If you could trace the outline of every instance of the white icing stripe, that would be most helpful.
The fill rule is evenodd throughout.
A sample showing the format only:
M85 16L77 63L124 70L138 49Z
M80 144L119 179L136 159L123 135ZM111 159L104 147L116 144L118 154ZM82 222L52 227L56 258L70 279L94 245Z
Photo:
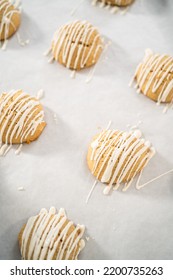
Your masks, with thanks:
M145 83L145 89L143 93L145 94L146 96L148 91L152 84L152 93L155 93L161 86L161 91L159 95L157 100L159 103L164 102L166 102L167 99L173 90L173 80L169 81L168 77L170 77L170 72L173 72L173 58L164 54L164 55L153 54L151 51L146 54L144 59L142 63L139 64L136 70L134 78L137 81L136 88L138 88L138 92L140 92ZM162 74L160 78L156 80L156 77L161 74ZM137 75L138 71L139 73L138 78Z
M2 19L0 23L0 35L4 32L4 46L6 45L7 37L8 39L9 29L11 24L16 32L16 27L13 23L11 19L14 14L20 14L20 11L18 9L14 8L11 10L8 9L12 6L10 2L5 0L0 0L0 14L2 14Z
M140 186L140 181L142 174L142 170L138 178L136 186L137 189L140 189L147 185L151 184L152 182L156 181L161 178L171 173L173 173L173 169L172 169L168 171L164 173L163 173L160 175L156 177L141 185Z
M84 68L85 65L90 58L94 48L95 48L94 57L92 62L94 63L97 55L99 51L103 46L99 44L95 49L96 43L100 35L98 34L95 36L91 46L86 56L86 53L90 39L93 35L95 31L97 31L98 30L89 23L85 21L76 21L71 24L68 24L61 27L55 34L53 40L53 45L52 50L55 55L55 60L58 60L61 51L62 53L62 60L68 69L69 68L71 67L72 59L74 57L74 53L78 46L77 54L74 63L73 68L76 69L80 60L80 68ZM82 42L81 44L79 43Z
M101 133L91 145L92 151L90 159L94 162L92 173L94 173L97 169L97 180L99 177L102 183L110 182L108 187L104 191L105 194L108 194L116 179L116 190L125 179L125 177L128 182L131 177L130 184L136 175L139 171L141 167L145 167L149 160L151 159L155 152L153 148L150 148L150 143L144 139L140 139L141 135L140 131L136 131L127 133L123 132L119 132L112 130L106 130ZM101 160L104 154L106 154L102 163L101 164ZM102 174L101 179L100 177L101 173ZM125 187L127 188L127 183Z
M43 259L51 259L55 257L58 260L65 259L69 259L72 255L72 259L76 259L79 253L83 248L85 244L83 239L81 239L84 233L85 227L81 225L77 225L72 231L73 222L69 221L68 220L66 215L64 209L60 209L60 210L56 215L56 209L52 206L49 211L49 213L46 209L42 209L38 215L30 218L27 223L24 230L22 235L21 252L23 259L36 259L34 260Z
M12 145L14 137L16 138L20 137L20 141L21 143L25 142L28 136L34 134L37 128L44 120L44 114L43 110L39 111L38 110L39 101L36 99L31 97L27 94L19 90L15 91L13 90L8 93L5 93L4 98L2 95L2 99L0 107L0 128L1 126L0 133L0 155L4 155L6 152L7 147L8 149L8 144ZM5 142L3 146L3 136L5 132ZM11 101L10 105L7 104Z

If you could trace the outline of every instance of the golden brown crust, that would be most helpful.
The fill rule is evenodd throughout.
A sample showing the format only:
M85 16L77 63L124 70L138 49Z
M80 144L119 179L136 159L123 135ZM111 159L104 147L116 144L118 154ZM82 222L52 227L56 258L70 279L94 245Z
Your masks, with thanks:
M118 143L115 143L111 145L110 146L102 156L99 161L99 163L96 169L93 174L94 176L98 178L98 180L101 180L108 163L108 161L115 150L119 148L117 144ZM138 159L132 169L130 169L126 176L124 178L122 182L124 183L129 181L133 178L136 173L138 167L141 162L150 150L149 151L149 147ZM99 134L97 134L92 140L92 141L89 146L87 156L87 163L90 170L92 173L95 164L95 160L90 158L93 150L91 146L92 143L98 138ZM117 184L117 180L125 165L128 161L130 158L131 154L129 154L126 158L125 162L124 163L119 171L117 176L115 179L113 184ZM108 154L111 150L113 148L112 152L111 152L109 157L105 163L105 164L102 169L101 173L100 170L100 169ZM105 183L109 184L110 183L113 176L114 172L117 167L118 161L117 163L114 167L110 180ZM144 162L141 166L138 171L138 173L143 169L146 162L145 160ZM142 143L141 146L136 150L136 154L144 145ZM112 135L118 135L119 132L118 131L114 131L116 132ZM109 142L107 142L106 146L108 146L112 138L111 138ZM101 142L96 150L96 151L100 148L101 144ZM131 145L133 144L135 140L131 143ZM103 137L103 142L105 138L106 137ZM99 172L100 174L98 177ZM121 152L121 154L120 157L122 154Z
M17 9L12 5L9 4L9 1L5 1L2 3L7 2L6 3L0 13L0 24L1 26L4 16L6 16L8 21L9 18L10 22L9 25L5 24L4 25L3 29L2 27L2 32L0 32L0 40L4 40L9 38L16 32L20 25L21 21L21 15ZM10 12L12 12L12 15L10 15ZM4 13L5 11L5 15Z
M3 144L4 143L11 144L20 144L21 142L22 133L28 132L27 131L34 120L37 120L37 116L43 109L42 105L40 103L37 105L33 107L33 108L27 116L27 117L24 122L22 128L22 132L21 134L17 135L18 131L17 129L12 138L12 143L11 140L11 136L16 125L21 119L23 115L23 112L20 113L16 119L16 116L20 110L14 110L14 106L10 107L10 106L22 93L22 91L16 91L15 95L14 95L2 109L0 117L5 116L1 121L0 124L0 129L1 131L4 126L6 128L5 129L2 136L1 134ZM26 137L23 138L22 143L29 143L36 140L39 137L43 130L46 125L47 124L43 121L44 122L39 123L33 135L31 130L30 134L26 133ZM29 101L27 101L22 105L24 106L28 104L26 103L33 100L35 101L39 101L34 97L30 97L28 94ZM1 105L4 100L4 99L7 95L7 93L3 93L0 97L0 103ZM7 123L7 117L9 117L9 113L11 113L11 116ZM22 100L21 98L20 101ZM8 137L7 135L8 132Z
M54 39L52 43L52 52L54 57L58 62L67 67L74 70L81 70L82 68L86 68L96 64L101 54L103 47L103 43L101 38L97 30L90 24L87 32L90 32L91 28L94 31L89 35L87 41L85 34L88 24L87 22L78 22L74 23L68 24L63 27L63 32L57 35L58 39ZM71 37L74 31L79 25L77 33L75 33L75 36ZM82 60L86 60L84 65L82 65ZM58 55L56 55L59 48L60 48ZM65 40L69 36L68 42ZM78 34L81 34L79 39ZM64 38L62 43L62 37ZM72 48L74 50L71 52ZM67 53L64 55L65 51ZM69 27L72 26L72 28ZM68 48L67 46L68 43ZM71 55L72 52L72 57Z

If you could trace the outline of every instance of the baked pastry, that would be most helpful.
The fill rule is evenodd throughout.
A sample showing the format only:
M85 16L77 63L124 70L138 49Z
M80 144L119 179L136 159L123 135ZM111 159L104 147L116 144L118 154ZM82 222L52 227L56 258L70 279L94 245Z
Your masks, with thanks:
M113 6L127 6L131 4L134 0L98 0L101 2L105 4L107 4Z
M60 209L58 213L56 213L56 209L52 206L49 211L49 213L46 209L42 209L39 214L30 218L27 223L21 230L18 237L19 243L22 259L29 260L76 260L80 252L84 248L85 244L84 239L81 239L84 233L85 228L83 225L79 225L75 226L72 221L68 220L64 209Z
M15 8L9 1L5 0L0 0L0 40L5 40L12 36L17 30L20 25L21 21L21 15L19 9Z
M127 132L124 132L116 130L103 130L100 134L95 136L89 146L87 157L88 166L94 176L99 180L104 183L108 184L108 186L103 193L108 194L112 188L113 184L116 184L115 189L118 189L121 183L125 183L125 190L129 187L137 173L141 172L151 158L155 152L150 143L141 138L141 133L139 130Z
M101 37L96 28L92 26L89 22L85 21L75 21L65 25L60 28L55 34L53 38L52 45L52 52L54 59L68 68L75 70L79 70L91 66L97 62L99 58L103 48L103 43Z
M16 144L29 143L35 140L39 137L43 130L46 124L44 120L44 115L43 108L38 99L29 95L21 90L13 90L8 93L3 93L0 97L0 155L2 155L8 147L8 144L13 145L11 144Z
M136 87L138 90L138 92L140 92L147 96L151 99L159 103L169 103L173 101L173 57L163 54L164 55L154 54L151 50L147 50L144 58L137 68L134 79L135 79L136 83Z

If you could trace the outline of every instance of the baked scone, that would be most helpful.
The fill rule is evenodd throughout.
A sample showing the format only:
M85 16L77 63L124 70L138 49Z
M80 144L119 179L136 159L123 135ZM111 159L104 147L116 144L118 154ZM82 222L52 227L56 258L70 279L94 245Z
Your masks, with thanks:
M101 2L105 4L107 4L113 6L127 6L131 4L134 0L98 0Z
M85 21L75 21L65 25L60 28L55 34L53 38L52 45L52 52L54 59L60 63L68 68L75 70L79 70L91 66L97 62L99 58L103 48L103 43L100 35L96 28L92 26L89 22Z
M140 92L147 96L151 99L159 103L169 103L173 101L173 57L164 54L162 55L158 54L154 54L151 50L147 50L144 58L137 68L135 75L136 86L138 90L138 92Z
M10 145L15 144L29 143L35 140L39 137L43 130L46 124L44 120L44 115L43 108L38 99L29 95L21 90L13 90L7 93L3 93L0 97L0 154L2 155L4 150Z
M104 183L108 184L108 186L105 190L105 194L109 193L113 185L116 184L115 188L118 189L121 183L126 183L125 188L128 188L132 182L135 176L144 168L155 152L153 148L149 142L141 138L141 132L138 130L134 131L126 132L115 130L103 130L100 134L95 136L89 146L87 157L88 166L94 176L99 180Z
M0 40L5 40L12 36L17 30L20 25L21 21L21 15L19 10L12 5L9 1L5 0L0 0Z
M72 221L68 220L64 209L60 209L58 213L56 213L56 209L52 206L49 211L42 209L39 214L30 218L27 223L21 230L18 237L19 243L22 259L29 260L76 260L80 252L84 248L85 244L84 239L81 239L84 233L85 228L83 225L79 225L75 226Z

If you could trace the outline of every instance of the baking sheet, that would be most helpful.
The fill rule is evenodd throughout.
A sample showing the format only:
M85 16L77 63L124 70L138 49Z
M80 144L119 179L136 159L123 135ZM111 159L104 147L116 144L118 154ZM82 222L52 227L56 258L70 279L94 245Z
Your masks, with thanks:
M158 107L153 102L142 95L138 95L133 88L129 88L128 84L137 65L143 56L145 48L150 48L157 52L172 54L173 37L172 33L173 19L173 2L169 0L136 0L126 14L112 14L107 10L91 6L91 1L84 0L72 16L71 11L80 1L41 0L23 1L22 24L20 30L21 38L30 40L30 44L23 48L17 44L16 35L10 40L6 51L0 51L0 91L20 88L33 95L42 87L45 91L45 96L42 100L45 110L47 125L39 140L29 145L25 145L20 156L14 155L14 149L4 158L0 158L0 259L20 259L17 239L18 231L31 215L37 214L42 207L48 208L53 205L58 209L63 206L66 210L69 218L75 222L86 225L86 235L89 239L79 259L173 259L173 175L168 175L139 191L132 187L125 193L116 190L110 197L102 195L104 185L98 184L88 204L84 203L94 181L93 177L87 167L86 160L87 147L92 137L108 124L111 119L113 129L128 130L127 125L134 125L141 121L140 127L146 139L151 141L157 152L145 170L142 180L144 182L168 170L173 168L173 138L172 127L173 111L162 114L163 106ZM98 65L91 83L84 83L90 70L84 70L77 74L75 79L70 79L70 71L57 63L48 64L43 52L49 48L53 33L58 26L74 19L85 19L97 26L104 37L112 42L108 49L104 58ZM18 191L20 187L24 187L24 191Z

